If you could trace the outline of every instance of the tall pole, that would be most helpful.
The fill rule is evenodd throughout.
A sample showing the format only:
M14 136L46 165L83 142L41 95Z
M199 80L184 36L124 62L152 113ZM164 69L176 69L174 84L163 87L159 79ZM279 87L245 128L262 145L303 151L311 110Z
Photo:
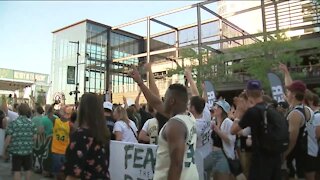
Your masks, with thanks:
M263 32L263 38L265 43L267 41L267 37L266 32L267 31L266 24L265 9L265 4L264 0L261 0L261 8L262 18Z
M150 17L147 17L147 56L146 63L150 63L150 54L151 42L150 37L151 39L150 35L151 31L150 33L151 30ZM148 88L150 84L149 79L150 81L149 73L146 73L147 79L147 84Z
M79 83L78 82L78 73L79 57L80 55L79 50L80 42L78 41L69 41L69 43L77 44L77 52L76 67L76 72L75 83L76 85L74 93L75 95L75 101L74 103L77 108L78 105L78 92L79 94L78 87Z
M76 82L75 97L75 105L77 108L78 104L78 91L79 93L78 88L78 84L79 86L78 79L78 69L79 61L78 63L79 59L79 54L80 56L79 51L79 41L76 42L77 46L77 53L76 68Z
M197 7L197 22L198 38L198 55L199 67L202 67L202 62L203 64L202 59L203 61L202 56L201 48L202 44L202 37L201 32L202 34L201 25L202 25L201 20L201 11L200 4L198 4ZM197 68L197 84L200 83L202 75L200 71L200 68Z
M108 94L109 97L110 98L105 100L108 101L112 102L111 92L112 88L111 86L110 88L110 80L112 77L110 65L110 63L112 63L111 45L111 31L110 28L107 32L107 45L106 49L107 53L105 54L107 54L106 63L106 77L105 75L106 80L105 84L106 94Z

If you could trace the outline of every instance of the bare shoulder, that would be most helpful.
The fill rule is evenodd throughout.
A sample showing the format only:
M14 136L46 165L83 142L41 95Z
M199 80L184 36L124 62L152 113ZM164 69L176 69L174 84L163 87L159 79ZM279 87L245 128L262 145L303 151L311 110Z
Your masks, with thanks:
M187 129L184 123L177 118L174 117L170 119L169 120L165 126L162 134L166 140L169 137L175 136L174 137L178 136L182 136L184 137L187 131Z

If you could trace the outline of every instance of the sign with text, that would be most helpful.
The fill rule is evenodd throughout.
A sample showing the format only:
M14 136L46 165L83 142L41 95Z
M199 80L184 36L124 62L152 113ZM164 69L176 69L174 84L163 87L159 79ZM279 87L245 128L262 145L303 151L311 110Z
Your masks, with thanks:
M75 84L75 66L68 66L67 69L67 84Z
M216 97L213 85L210 81L204 81L205 86L207 94L209 107L211 108L213 105L216 99Z
M142 144L129 143L117 141L110 141L110 165L109 170L111 179L124 180L152 180L154 172L156 160L156 153L157 147L156 145Z
M284 99L284 93L282 84L280 79L276 74L272 73L268 73L268 78L271 86L271 90L273 98L274 99L278 102L282 102L286 101Z
M34 82L34 81L47 83L48 79L48 75L46 74L42 74L30 72L15 70L10 69L0 68L0 78L10 79L19 80L29 81Z

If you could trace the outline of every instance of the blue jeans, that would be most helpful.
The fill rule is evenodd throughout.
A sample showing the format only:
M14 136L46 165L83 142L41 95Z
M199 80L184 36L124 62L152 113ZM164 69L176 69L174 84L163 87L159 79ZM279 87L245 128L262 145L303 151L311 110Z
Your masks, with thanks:
M52 172L53 174L57 174L57 173L61 172L61 169L64 164L66 160L65 159L65 155L52 153Z

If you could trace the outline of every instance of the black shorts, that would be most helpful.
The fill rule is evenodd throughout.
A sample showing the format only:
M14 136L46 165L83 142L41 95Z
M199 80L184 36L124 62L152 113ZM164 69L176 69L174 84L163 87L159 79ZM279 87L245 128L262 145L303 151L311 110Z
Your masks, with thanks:
M32 156L31 154L29 155L23 155L25 156L19 155L12 155L12 171L21 171L22 166L23 168L24 169L22 170L27 171L32 169Z
M304 172L308 173L309 172L313 172L319 170L319 158L308 155L306 155L304 159Z

